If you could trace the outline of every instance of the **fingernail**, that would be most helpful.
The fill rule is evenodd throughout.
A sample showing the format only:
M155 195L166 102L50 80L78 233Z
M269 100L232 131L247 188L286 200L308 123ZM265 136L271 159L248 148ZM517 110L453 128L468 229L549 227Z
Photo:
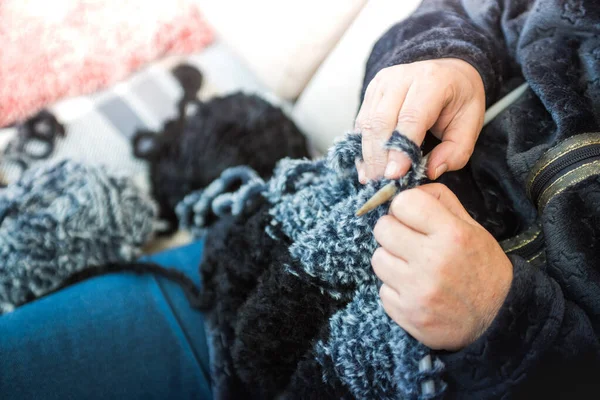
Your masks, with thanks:
M440 165L436 168L434 176L434 180L438 179L440 176L448 170L448 167L446 163Z
M387 166L385 170L384 177L390 179L396 176L399 172L399 168L398 164L394 161L390 161Z
M363 167L360 167L358 171L358 176L359 182L363 184L367 182L366 181L365 172Z

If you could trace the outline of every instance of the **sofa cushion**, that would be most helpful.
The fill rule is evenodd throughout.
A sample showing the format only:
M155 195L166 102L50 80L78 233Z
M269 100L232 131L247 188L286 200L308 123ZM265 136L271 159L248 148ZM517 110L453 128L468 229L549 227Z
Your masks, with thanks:
M0 8L0 122L0 127L28 117L44 107L66 97L90 93L100 88L104 88L124 78L130 73L149 62L169 53L190 53L202 50L212 39L212 32L208 27L193 0L181 0L149 2L142 0L121 1L117 0L82 0L78 1L62 0L2 0Z
M271 0L239 1L235 0L196 0L206 18L223 41L237 53L260 80L277 95L287 100L296 99L323 60L334 46L360 10L367 0L306 0L298 2Z

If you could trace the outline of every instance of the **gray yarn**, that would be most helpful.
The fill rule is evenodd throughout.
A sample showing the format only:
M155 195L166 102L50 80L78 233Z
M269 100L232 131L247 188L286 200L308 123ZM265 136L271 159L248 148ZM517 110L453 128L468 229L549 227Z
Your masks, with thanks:
M101 167L88 166L70 161L63 161L55 165L27 170L18 181L0 190L0 314L11 311L17 306L42 295L57 287L68 276L89 266L97 266L115 262L133 261L140 253L140 248L151 235L156 211L153 202L126 178L109 176Z
M428 349L405 332L385 313L378 295L379 282L371 267L371 257L378 245L371 232L377 220L388 211L385 205L362 217L355 217L356 210L381 187L390 182L386 180L359 185L354 161L361 155L359 135L349 135L329 152L327 162L320 170L318 183L314 185L305 184L292 195L282 196L280 202L273 207L272 214L280 229L295 242L290 248L291 255L300 261L304 272L323 281L330 295L336 298L345 297L351 299L350 303L331 318L329 338L316 344L317 358L325 368L325 374L335 373L357 398L370 399L425 398L421 393L421 382L427 378L419 369L419 361L429 353ZM413 160L413 171L396 182L400 190L415 186L424 175L424 169L418 148L396 133L385 147L405 151ZM294 175L293 170L307 170L299 165L289 165L276 171L267 198L276 200L282 187L280 181ZM446 387L439 381L440 368L439 360L436 365L437 370L428 372L428 377L436 372L438 394Z
M222 216L226 214L237 215L247 206L247 200L260 194L264 189L264 182L256 172L247 166L238 166L224 170L220 177L204 189L195 191L186 196L176 207L176 212L181 229L189 230L195 238L205 236L208 216L212 213L218 216ZM237 184L241 184L240 189L234 192L227 191Z
M293 266L283 266L289 273L301 276L307 274L323 283L321 291L335 298L349 300L348 305L329 318L329 336L315 344L314 352L323 369L323 378L326 382L334 376L341 380L357 399L379 398L384 399L424 399L439 396L446 388L440 378L443 366L437 358L431 371L419 371L419 361L429 354L429 350L410 336L385 313L378 295L380 283L371 266L371 257L378 245L373 235L373 228L379 218L387 212L387 204L361 217L355 217L356 210L379 189L390 182L389 180L374 181L362 186L358 180L354 161L361 156L361 139L359 134L349 134L331 149L326 159L316 161L284 159L279 163L272 178L265 185L250 180L234 194L219 192L193 194L184 208L188 209L195 202L195 221L202 222L212 204L229 200L232 209L241 210L249 201L248 194L257 195L262 188L262 194L272 205L270 212L272 220L267 232L274 238L286 238L293 243L289 249L291 256L300 261ZM395 183L400 190L416 186L424 176L424 166L419 148L396 131L385 147L404 151L413 160L412 171ZM435 383L435 393L421 393L421 385L426 379ZM213 187L222 189L228 184L222 180ZM249 190L245 185L251 185L254 190Z

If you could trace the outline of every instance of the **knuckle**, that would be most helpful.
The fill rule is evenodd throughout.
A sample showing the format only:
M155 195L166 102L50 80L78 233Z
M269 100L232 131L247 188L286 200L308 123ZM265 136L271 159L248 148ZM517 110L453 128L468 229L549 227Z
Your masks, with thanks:
M354 125L354 130L356 131L360 131L362 126L364 122L364 118L359 115L356 119Z
M385 256L384 251L382 247L380 247L376 249L371 258L371 264L375 272L378 277L384 264Z
M430 62L424 62L422 66L421 67L421 71L424 77L430 78L433 77L437 76L439 69L439 67L437 63L433 61L428 61Z
M419 297L419 301L420 305L423 310L428 310L432 308L436 304L439 297L439 293L438 286L433 282L429 287L421 291Z
M390 124L384 114L380 113L376 113L361 121L360 127L362 131L368 135L376 136L380 133L388 128L390 128Z
M421 120L421 112L414 108L406 107L408 108L403 108L400 112L398 116L398 124L404 124L419 125Z
M389 77L393 72L393 70L389 66L378 71L374 77L372 81L374 81L377 83L387 80Z
M405 316L411 325L419 331L425 331L427 327L432 325L433 323L432 313L425 307L423 307L417 300L413 303L405 310Z
M436 196L441 196L448 192L450 192L450 190L445 184L437 182L433 182L435 183L428 183L427 185Z
M404 208L403 200L399 197L403 197L398 195L392 200L392 202L390 206L391 212L394 214L399 214Z
M387 310L390 304L392 294L390 289L385 285L382 285L379 290L379 296L383 304L386 309Z
M387 163L385 157L380 154L372 154L371 157L365 159L365 163L371 166L373 166L378 167L383 166Z
M457 159L459 163L458 167L461 168L465 166L470 158L474 150L474 148L470 146L460 149L458 152Z
M458 223L450 224L450 237L454 245L459 248L464 248L468 247L469 241L470 239L468 233L463 226L459 225Z
M374 235L377 240L382 237L386 235L389 231L389 227L391 222L390 220L392 217L385 215L378 220L373 230Z
M417 329L421 331L427 331L430 327L434 325L434 319L431 313L421 310L414 313L412 317L412 323Z
M409 189L403 191L396 195L392 202L392 207L395 207L399 209L406 207L412 203L413 191L413 189Z

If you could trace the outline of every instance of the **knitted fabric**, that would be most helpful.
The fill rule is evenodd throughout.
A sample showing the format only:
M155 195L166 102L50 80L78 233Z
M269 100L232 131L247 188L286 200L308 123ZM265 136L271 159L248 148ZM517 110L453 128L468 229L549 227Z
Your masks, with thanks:
M134 150L137 156L147 159L150 163L150 170L153 195L159 204L161 217L169 222L172 228L178 223L174 208L186 195L193 191L207 186L227 168L240 165L248 165L264 178L270 176L277 161L285 157L300 158L308 156L305 138L291 120L279 109L257 96L236 93L228 96L214 98L207 102L191 101L186 108L181 106L182 115L177 119L166 122L163 133L155 134L142 132L134 138Z
M385 205L362 217L355 217L356 210L389 180L373 182L363 186L358 181L355 164L361 153L361 140L358 134L350 134L332 148L326 159L316 161L284 159L278 165L272 179L265 183L248 171L245 181L240 178L242 170L228 171L206 191L190 195L178 208L183 223L201 228L206 216L212 214L224 216L209 232L201 270L206 294L203 305L206 312L216 397L225 398L245 393L257 398L270 398L280 395L286 398L433 398L443 393L445 386L440 379L443 365L435 359L431 370L419 371L419 363L430 351L410 336L385 313L378 295L380 283L371 268L370 259L377 246L372 230L377 220L388 211ZM400 190L416 186L425 175L420 151L411 141L395 132L386 147L404 151L412 159L413 165L409 174L395 182ZM235 174L242 187L234 193L215 194L217 186L225 191ZM435 392L425 393L421 390L423 381L434 382Z
M0 314L10 311L16 306L43 295L59 286L63 280L73 273L87 267L134 260L139 254L139 249L151 235L155 212L154 204L127 179L110 176L102 168L83 165L68 160L55 165L27 170L18 181L0 190Z

